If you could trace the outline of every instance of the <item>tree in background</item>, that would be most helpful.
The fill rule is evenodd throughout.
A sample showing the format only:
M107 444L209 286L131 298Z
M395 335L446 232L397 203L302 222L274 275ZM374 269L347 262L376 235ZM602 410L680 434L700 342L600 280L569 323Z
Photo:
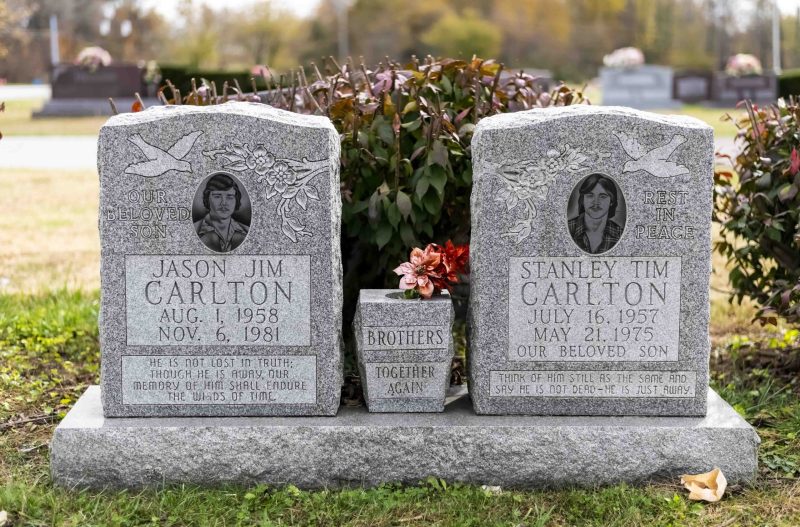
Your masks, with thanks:
M231 45L239 51L235 56L234 62L242 64L246 69L255 64L266 64L278 71L284 71L297 67L299 51L307 38L308 24L287 12L277 9L267 1L255 4L249 8L250 17L232 16L228 18L223 40L232 40Z
M573 21L570 15L567 0L552 0L548 2L520 2L516 0L497 0L492 4L491 18L503 32L503 43L501 55L508 64L519 67L526 66L549 65L559 76L564 69L570 69L563 51L569 48Z
M155 58L161 51L167 40L170 25L156 11L143 9L137 0L123 0L115 2L112 6L105 4L105 17L101 24L101 28L104 33L100 41L100 45L109 52L114 60L124 62L136 62Z
M57 2L45 0L8 0L0 5L0 9L8 9L13 18L13 26L2 31L1 43L9 50L5 58L0 57L0 77L6 77L12 82L29 82L33 79L48 77L50 69L50 17L54 14L58 18L61 62L71 62L84 47L96 45L108 50L115 61L122 62L153 58L160 50L165 49L168 38L168 28L162 17L157 12L143 8L138 0L61 0Z
M27 43L29 40L28 36L22 27L22 23L29 15L29 8L20 0L8 0L0 4L0 40L0 60L8 56L14 43Z
M256 63L267 63L276 73L332 55L341 61L338 51L338 6L347 4L349 54L358 62L361 55L367 64L385 61L385 56L408 61L412 55L490 55L512 68L549 68L557 78L578 82L595 77L604 55L619 47L634 46L643 50L648 61L683 68L721 69L729 55L741 52L755 54L768 69L771 65L771 0L404 0L320 0L315 12L307 20L278 8L274 0L263 0L253 3L180 1L177 18L167 22L161 13L145 7L141 0L5 0L0 21L1 45L8 50L6 59L0 58L0 76L17 82L45 77L49 70L49 18L52 13L59 17L62 58L69 62L84 46L97 45L109 50L116 61L157 60L163 64L182 64L193 68L247 70ZM800 67L800 12L783 15L782 64L784 69Z
M465 9L461 15L454 12L450 12L441 17L428 31L421 35L420 41L430 47L434 55L441 56L468 58L474 55L493 57L498 55L500 51L503 37L503 33L501 29L491 22L480 18L477 11L473 9Z
M190 0L182 0L178 10L181 23L180 28L176 33L175 43L171 48L171 52L164 59L169 62L185 65L195 70L203 68L210 69L215 69L223 67L225 60L220 53L220 38L221 26L228 13L224 11L220 13L214 11L207 4L196 4Z

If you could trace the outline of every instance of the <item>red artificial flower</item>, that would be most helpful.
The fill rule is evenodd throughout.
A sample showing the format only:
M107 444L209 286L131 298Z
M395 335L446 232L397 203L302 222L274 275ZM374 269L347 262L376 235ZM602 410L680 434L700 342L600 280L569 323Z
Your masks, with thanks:
M439 276L434 282L434 286L439 290L446 289L450 291L453 285L459 283L459 274L464 273L468 261L469 251L467 244L458 246L454 245L449 239L443 247L437 244L430 244L429 246L442 255L442 262L436 271Z

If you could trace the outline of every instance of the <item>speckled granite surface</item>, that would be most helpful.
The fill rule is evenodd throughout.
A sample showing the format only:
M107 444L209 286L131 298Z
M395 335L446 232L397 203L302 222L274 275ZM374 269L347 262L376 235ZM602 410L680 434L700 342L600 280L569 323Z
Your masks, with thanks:
M476 412L483 414L590 415L702 415L706 412L709 345L708 329L711 234L713 135L711 127L690 117L658 115L619 107L571 106L492 116L481 121L472 140L474 180L471 202L470 384ZM605 193L604 204L587 201Z
M387 481L414 484L430 476L469 483L521 487L595 486L621 482L638 483L655 480L675 482L682 473L700 473L720 466L730 484L751 482L756 476L758 437L753 429L713 391L708 392L708 414L704 417L579 417L475 416L466 397L452 394L443 413L384 414L367 412L365 408L343 407L336 417L162 418L103 418L98 387L90 387L58 426L51 445L51 469L55 484L68 487L137 487L179 483L208 485L269 483L277 485L290 483L305 488L376 485Z

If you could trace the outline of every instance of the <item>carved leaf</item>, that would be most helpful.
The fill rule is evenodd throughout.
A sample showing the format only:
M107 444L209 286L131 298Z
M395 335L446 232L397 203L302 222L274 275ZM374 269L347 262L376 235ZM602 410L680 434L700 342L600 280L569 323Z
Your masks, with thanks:
M226 165L225 168L236 171L242 171L247 169L248 168L246 164L242 161L243 162L238 162L231 165Z
M304 210L306 209L307 203L307 196L305 190L301 189L299 189L295 197L295 199L299 206Z
M519 243L530 235L532 229L530 221L525 220L521 220L513 226L509 228L509 230L501 235L502 237L507 238L513 239L515 243Z
M297 232L304 230L304 226L298 219L294 217L286 216L284 219L293 230L294 231L299 231Z
M319 200L319 197L317 189L313 186L312 185L308 185L304 187L305 193L307 194L308 198L315 200Z
M517 235L516 239L516 243L520 243L521 242L530 235L531 231L531 226L530 224L526 224L524 228L520 230L520 231Z
M500 169L500 175L510 182L515 183L519 181L521 175L524 174L526 167L526 162L516 163L507 165L503 165Z
M292 186L294 187L288 187L281 196L285 199L290 199L295 197L298 193L301 188L302 187L296 186Z
M547 184L542 184L533 189L531 193L532 198L537 201L543 201L546 197L549 188Z
M517 194L512 192L513 193L509 193L509 195L506 200L506 206L508 211L509 211L515 207L519 202L519 198Z
M282 232L292 241L296 243L297 239L295 232L287 222L288 218L284 218L284 220L282 223Z

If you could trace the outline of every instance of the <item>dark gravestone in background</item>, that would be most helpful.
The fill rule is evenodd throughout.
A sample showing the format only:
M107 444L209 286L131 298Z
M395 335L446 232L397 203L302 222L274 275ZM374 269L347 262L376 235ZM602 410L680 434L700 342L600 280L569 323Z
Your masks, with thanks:
M772 104L777 96L777 76L769 74L737 77L727 75L723 73L716 73L714 77L713 90L713 100L721 106L733 106L746 98L758 104Z
M143 69L134 64L123 64L100 67L93 71L83 66L62 64L56 67L53 73L52 88L52 98L57 99L82 98L93 98L106 99L110 97L131 97L137 92L144 94L145 88L143 77Z
M673 98L682 102L689 103L711 100L712 76L711 72L703 71L683 71L685 72L676 73L673 79Z

